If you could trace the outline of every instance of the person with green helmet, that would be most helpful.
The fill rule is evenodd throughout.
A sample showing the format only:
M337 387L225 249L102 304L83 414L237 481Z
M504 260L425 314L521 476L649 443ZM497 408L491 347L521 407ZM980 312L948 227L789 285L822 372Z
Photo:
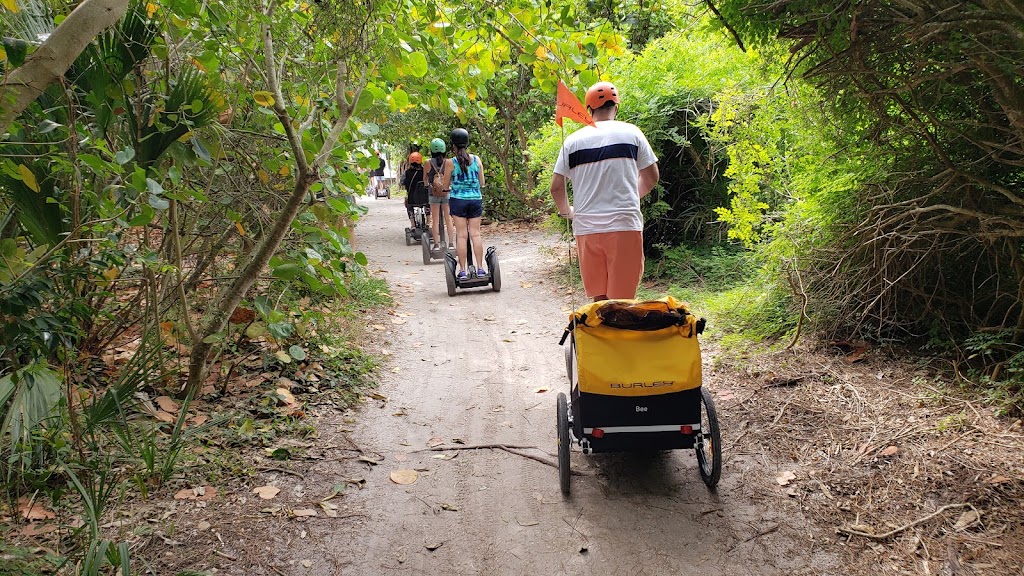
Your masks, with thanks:
M429 144L429 149L431 156L428 162L428 169L423 172L424 182L430 191L429 202L431 206L430 215L431 215L432 251L439 250L439 218L443 214L449 250L454 248L453 243L455 238L455 234L452 217L448 209L449 201L449 182L447 176L451 172L447 167L446 155L447 149L444 140L435 137Z
M486 278L488 274L484 269L483 247L480 230L483 208L483 204L481 191L485 182L483 165L478 156L470 154L467 150L469 143L469 133L465 129L457 128L451 132L450 139L455 151L455 157L446 161L448 175L447 180L451 196L449 207L455 223L456 233L456 248L460 270L457 275L461 279L467 279L470 275L480 278ZM467 235L471 240L475 261L479 267L474 270L467 270Z

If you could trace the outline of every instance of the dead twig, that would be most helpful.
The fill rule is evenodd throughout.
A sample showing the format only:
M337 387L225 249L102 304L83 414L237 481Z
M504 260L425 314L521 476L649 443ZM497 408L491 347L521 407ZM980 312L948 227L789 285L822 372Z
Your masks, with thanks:
M906 530L930 520L948 510L957 508L970 507L973 511L974 507L969 503L960 503L956 504L945 505L939 508L935 512L882 534L874 534L868 533L849 527L841 527L837 528L838 532L853 536L858 536L874 540L885 540Z
M303 474L299 472L282 468L274 467L260 467L256 469L261 472L270 472L270 471L283 473L292 475L297 477L301 479L305 478Z
M238 559L237 557L220 551L218 550L214 550L215 554L231 561L237 561Z
M751 541L755 539L772 533L778 530L780 526L779 524L775 524L767 528L758 532L742 541L736 543L726 551L731 553L734 549L743 544Z
M540 450L540 448L533 446L510 445L498 444L482 444L480 445L461 445L449 447L441 446L416 450L415 452L431 451L433 452L450 451L492 449L500 450L532 460L558 469L558 463L538 456L518 451L521 450ZM578 471L573 471L573 475L587 475ZM554 455L543 452L550 456Z

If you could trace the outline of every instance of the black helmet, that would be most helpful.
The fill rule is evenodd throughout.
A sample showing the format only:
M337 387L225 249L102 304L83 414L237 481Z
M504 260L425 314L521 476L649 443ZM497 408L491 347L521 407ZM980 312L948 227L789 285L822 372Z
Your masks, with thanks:
M468 131L462 128L455 128L450 134L450 140L453 146L460 147L466 147L469 143L469 135Z

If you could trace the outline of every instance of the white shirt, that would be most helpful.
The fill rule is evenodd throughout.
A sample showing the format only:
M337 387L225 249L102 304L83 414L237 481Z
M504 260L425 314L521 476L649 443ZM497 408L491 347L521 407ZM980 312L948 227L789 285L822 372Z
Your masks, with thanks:
M574 235L621 231L643 231L643 225L638 188L639 172L657 162L657 158L646 138L639 128L629 123L614 120L597 122L597 127L586 126L566 138L553 171L570 179L573 187L573 205L575 213L573 224Z

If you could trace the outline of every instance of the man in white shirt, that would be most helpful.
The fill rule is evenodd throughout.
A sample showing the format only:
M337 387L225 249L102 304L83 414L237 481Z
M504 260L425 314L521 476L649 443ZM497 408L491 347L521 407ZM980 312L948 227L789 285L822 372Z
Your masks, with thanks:
M616 87L609 82L598 82L587 91L585 103L597 127L586 126L566 138L556 162L550 192L561 216L573 219L573 232L577 242L581 274L587 295L597 301L611 299L634 299L643 271L643 223L639 200L648 194L660 178L657 159L644 134L635 125L615 120L620 99ZM573 206L570 207L566 192L566 177L573 183Z

